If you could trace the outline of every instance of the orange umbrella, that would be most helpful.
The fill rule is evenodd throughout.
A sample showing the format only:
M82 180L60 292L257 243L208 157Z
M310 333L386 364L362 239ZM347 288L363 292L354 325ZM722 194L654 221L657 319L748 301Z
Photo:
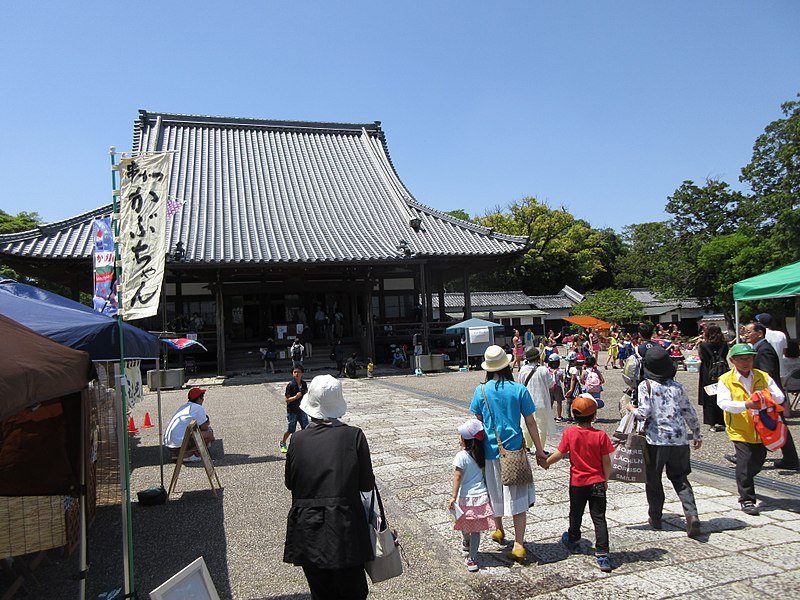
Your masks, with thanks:
M597 318L590 316L573 316L571 317L565 317L564 320L578 325L584 328L589 328L589 327L601 329L609 329L613 326L612 324Z

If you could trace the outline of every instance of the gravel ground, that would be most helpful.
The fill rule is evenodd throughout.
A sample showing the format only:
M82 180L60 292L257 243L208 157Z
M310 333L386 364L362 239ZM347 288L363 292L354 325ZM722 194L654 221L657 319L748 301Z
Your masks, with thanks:
M182 469L176 492L164 506L144 507L135 502L135 492L159 483L157 428L143 429L131 439L135 576L139 598L148 598L148 592L200 555L204 556L221 599L309 599L302 570L281 562L289 494L283 484L283 458L277 447L286 421L281 389L289 376L256 374L229 379L209 389L206 406L219 439L211 452L223 487L215 498L203 469L191 465ZM532 574L498 562L480 578L468 578L460 559L453 550L446 521L432 526L416 515L414 506L440 506L440 497L417 498L414 492L427 484L446 495L450 442L446 438L443 451L431 450L425 442L464 416L476 385L485 379L484 372L450 372L417 377L379 368L375 382L345 382L345 394L353 408L345 419L363 427L373 446L373 458L393 525L400 529L409 564L403 577L371 587L370 599L428 599L530 597L543 592L530 587ZM122 584L120 507L101 508L90 531L88 599ZM77 597L77 586L72 579L77 567L77 554L62 558L51 554L50 559L34 573L39 584L25 597L58 600ZM704 446L692 458L729 469L730 477L696 468L692 480L719 489L733 489L732 470L722 456L732 448L724 433L704 433ZM624 388L620 372L608 370L604 394L608 402L597 425L612 432L620 415L616 406ZM408 456L418 457L399 476L392 469L393 454L382 437L387 436ZM186 390L162 392L165 420L184 401ZM147 410L155 421L155 394L150 394L133 412L140 425ZM778 481L800 484L799 475L769 468L761 475ZM697 374L681 372L675 378L686 386L691 399L696 397ZM400 403L383 423L379 413L401 398ZM548 584L553 590L575 584L555 579ZM164 484L168 486L174 465L166 463ZM0 595L9 581L0 574ZM791 424L796 437L800 434L796 418ZM786 508L798 505L796 495ZM545 505L532 511L544 515ZM529 526L530 533L537 535L536 527ZM564 478L551 469L550 476ZM564 527L559 518L554 526ZM209 380L199 384L220 383Z

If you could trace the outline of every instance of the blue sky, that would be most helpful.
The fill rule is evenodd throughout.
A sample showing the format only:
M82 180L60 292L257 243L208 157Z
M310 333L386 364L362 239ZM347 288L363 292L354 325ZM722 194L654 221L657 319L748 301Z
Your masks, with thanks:
M739 170L749 161L755 139L800 90L800 3L793 0L751 1L519 1L515 2L433 1L151 2L3 2L0 8L0 136L0 208L6 212L35 211L47 222L68 218L111 201L108 146L129 151L137 110L254 118L357 122L382 121L393 161L405 184L418 200L440 210L464 209L473 216L529 196L566 209L595 226L620 229L627 224L664 219L666 198L686 179L720 178L738 186Z

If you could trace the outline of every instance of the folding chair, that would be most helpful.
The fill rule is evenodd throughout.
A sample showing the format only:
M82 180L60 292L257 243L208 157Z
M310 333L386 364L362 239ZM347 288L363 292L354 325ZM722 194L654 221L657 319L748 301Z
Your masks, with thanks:
M784 382L784 387L791 410L797 410L800 403L800 369L794 369L786 378Z

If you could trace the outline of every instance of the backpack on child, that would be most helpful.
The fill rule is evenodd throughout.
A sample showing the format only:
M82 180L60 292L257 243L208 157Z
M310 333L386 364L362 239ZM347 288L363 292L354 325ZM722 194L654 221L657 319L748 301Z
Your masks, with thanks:
M625 361L622 372L622 376L625 383L631 390L635 390L642 378L642 363L641 358L635 349L630 356Z
M596 369L597 368L592 367L587 371L584 386L587 392L592 393L596 393L602 391L602 382L599 374Z
M712 350L713 361L709 367L709 376L712 381L716 382L720 376L730 370L730 368L726 360L722 358L717 350Z

